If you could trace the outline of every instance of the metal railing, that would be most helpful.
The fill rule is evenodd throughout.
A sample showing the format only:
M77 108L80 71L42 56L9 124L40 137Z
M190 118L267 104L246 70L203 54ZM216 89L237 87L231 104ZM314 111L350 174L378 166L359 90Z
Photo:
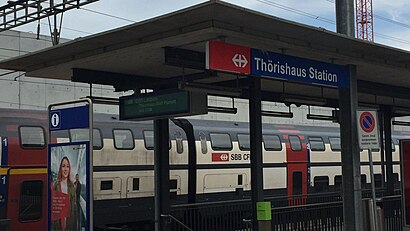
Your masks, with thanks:
M343 206L342 202L338 201L338 202L323 203L304 205L283 207L281 208L272 208L272 230L276 231L289 230L295 231L302 230L324 230L322 231L331 230L343 230Z
M377 204L381 207L383 216L384 218L384 223L385 231L395 231L399 230L399 231L403 230L403 218L402 203L402 199L401 195L397 195L393 196L388 196L381 198L381 199Z
M272 204L272 231L286 231L291 230L298 231L313 230L334 231L343 230L343 203L342 198L339 193L329 193L325 194L317 194L286 197L277 197L267 198ZM172 216L186 226L195 231L203 231L207 230L220 231L243 231L252 230L252 225L251 202L248 198L244 200L240 200L182 205L176 205L172 206L171 211ZM403 225L402 214L401 195L386 196L377 201L382 210L382 216L384 227L384 231L397 231L402 230ZM188 230L177 223L172 224L171 230L182 231ZM365 194L362 198L366 198Z
M184 229L184 230L193 231L190 227L189 227L173 216L169 214L168 215L162 214L161 215L162 218L167 218L169 219L168 223L170 223L172 227L172 222L176 222L175 223L174 225L173 223L174 229L171 230L175 230L175 225L178 225Z
M8 231L12 230L10 228L10 220L8 219L0 219L0 231Z
M245 221L251 218L251 204L249 200L242 200L238 201L216 202L171 206L172 216L173 216L185 225L196 231L228 231L233 230L242 231L251 230L251 224ZM185 231L185 229L179 225L171 224L172 225L170 230L181 231Z

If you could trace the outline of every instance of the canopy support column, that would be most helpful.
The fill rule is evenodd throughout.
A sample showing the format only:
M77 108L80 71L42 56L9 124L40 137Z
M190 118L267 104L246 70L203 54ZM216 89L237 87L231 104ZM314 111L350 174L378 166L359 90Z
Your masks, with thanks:
M261 106L261 79L254 77L249 77L249 112L250 146L251 172L251 179L252 201L253 226L253 230L261 230L259 222L257 219L257 202L261 202L264 200L263 191L263 174L262 151L262 129Z
M154 121L154 155L155 191L155 231L163 231L167 230L165 219L162 218L162 215L170 215L170 192L169 188L170 184L169 177L170 179L169 166L169 124L168 119L158 119Z
M358 140L357 117L357 85L356 66L349 65L350 81L350 88L339 88L340 125L341 145L341 152L343 184L343 203L344 225L344 230L349 231L362 231L363 220L361 182L360 159L360 152Z

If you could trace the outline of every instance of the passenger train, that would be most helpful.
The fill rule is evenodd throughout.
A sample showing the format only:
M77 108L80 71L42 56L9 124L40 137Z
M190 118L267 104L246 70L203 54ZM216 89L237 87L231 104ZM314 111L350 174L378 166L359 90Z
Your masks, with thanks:
M153 170L154 157L153 122L140 122L120 121L116 115L94 114L93 186L94 200L94 226L100 228L139 224L153 219L154 174ZM249 130L247 123L230 121L212 121L185 119L170 120L170 191L175 203L185 200L188 192L188 153L190 145L195 147L197 162L197 180L196 188L198 201L223 200L230 198L246 197L250 189L250 153ZM25 231L30 230L46 230L47 222L47 125L47 111L0 109L0 134L1 140L0 151L0 219L10 219L11 230ZM342 181L341 170L340 137L338 128L271 124L263 124L263 149L264 187L266 195L291 196L337 190ZM410 132L393 133L393 150L394 172L399 182L399 139L410 137ZM84 129L74 129L64 132L59 132L52 142L81 141L84 137ZM362 183L366 186L370 181L368 151L361 151L361 159ZM382 185L380 152L374 150L376 188ZM193 133L189 129L187 125L192 125ZM192 133L194 137L187 136Z

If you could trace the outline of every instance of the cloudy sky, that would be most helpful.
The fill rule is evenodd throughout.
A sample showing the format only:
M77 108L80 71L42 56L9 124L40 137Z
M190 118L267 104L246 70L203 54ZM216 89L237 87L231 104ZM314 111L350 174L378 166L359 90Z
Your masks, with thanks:
M61 37L73 39L119 27L167 13L197 4L206 1L202 0L99 0L98 2L92 3L77 10L73 10L66 12L64 16L62 33ZM334 0L225 0L228 2L258 11L271 15L302 23L335 31L335 13ZM373 0L374 18L375 42L378 43L396 47L410 51L410 0ZM15 29L28 32L36 32L37 23L27 25ZM41 34L49 34L47 22L47 18L41 21ZM8 0L0 0L0 5L5 5ZM63 0L54 0L60 2Z

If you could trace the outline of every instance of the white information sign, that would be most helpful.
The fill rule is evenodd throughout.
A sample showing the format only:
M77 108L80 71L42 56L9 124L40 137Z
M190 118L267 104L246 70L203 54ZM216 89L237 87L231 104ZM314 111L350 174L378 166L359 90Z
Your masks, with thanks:
M359 144L361 149L376 149L380 148L379 139L379 133L377 116L377 112L368 110L369 111L357 111L358 127Z

